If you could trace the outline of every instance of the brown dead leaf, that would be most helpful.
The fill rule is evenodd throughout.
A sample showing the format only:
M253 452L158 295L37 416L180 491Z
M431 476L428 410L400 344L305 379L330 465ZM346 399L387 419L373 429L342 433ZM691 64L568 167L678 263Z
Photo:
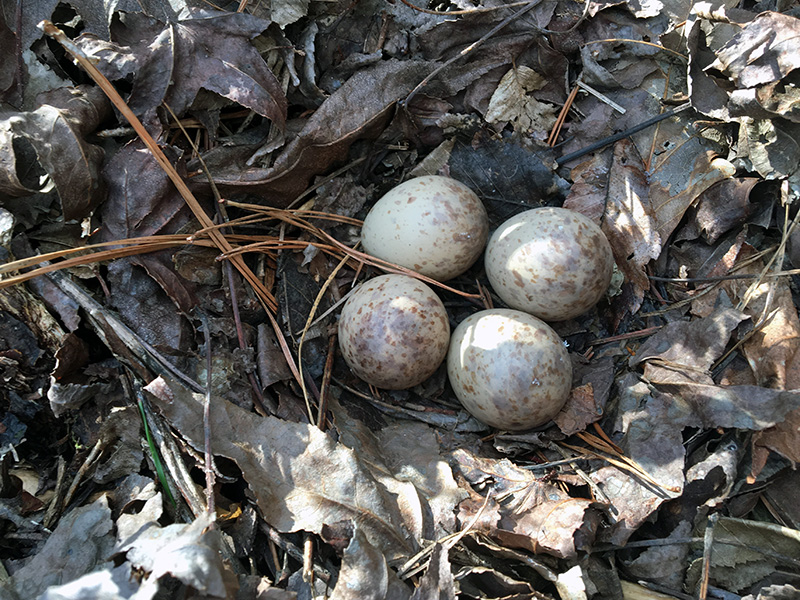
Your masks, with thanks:
M693 423L704 428L717 427L762 430L784 421L790 412L800 407L800 390L784 391L750 385L725 386L704 385L692 383L672 384L662 386L664 390L675 394L675 402L685 401L693 414Z
M454 579L448 555L448 549L440 543L436 543L432 551L428 567L425 573L420 579L418 587L414 591L411 600L456 600L456 591Z
M699 196L696 210L691 212L691 221L693 232L703 233L710 244L715 243L722 235L735 227L743 224L754 209L749 202L749 195L754 186L762 180L751 178L736 178L726 179L710 187ZM687 232L681 234L686 239L690 239L691 234Z
M345 158L352 143L359 139L376 135L386 124L397 101L405 97L435 66L428 62L390 60L381 62L352 76L316 110L296 137L282 151L271 168L231 166L222 161L218 164L209 164L209 169L217 183L225 193L233 191L245 191L264 195L272 206L285 206L306 189L312 177L325 171L336 162ZM206 186L206 182L197 180L197 185Z
M758 286L753 300L745 310L752 315L753 321L759 324L758 330L743 344L743 350L759 385L776 389L796 389L800 388L800 332L800 322L791 292L784 278L763 283ZM759 317L764 313L766 318L762 324ZM767 306L769 296L773 301Z
M175 10L180 10L179 3L174 4L151 0L119 0L112 3L98 3L93 0L71 0L69 5L76 13L75 22L80 22L83 31L94 33L102 37L107 38L114 13L118 11L133 12L145 11L149 15L165 20L176 17ZM24 50L30 48L33 42L42 37L42 32L38 25L44 19L51 19L60 0L37 0L28 4L20 16L20 30L19 34L21 46Z
M408 600L411 596L411 591L397 576L396 572L389 567L383 553L370 543L365 535L359 528L355 528L349 543L344 550L337 583L330 596L331 600Z
M760 284L755 280L735 280L722 282L719 286L733 304L742 301L749 292L751 297L744 311L759 328L742 344L742 350L750 365L757 384L780 390L800 389L800 322L791 292L785 279L767 279ZM755 253L753 248L738 239L730 253L734 260L727 254L722 262L728 268L743 262ZM717 294L707 294L705 298L696 300L693 304L693 310L702 314L716 301ZM758 275L763 271L764 263L760 260L740 267L736 273ZM712 272L717 276L723 269L714 268Z
M10 52L0 54L0 100L12 106L19 107L22 96L21 90L22 82L18 81L20 75L16 60L10 60L11 56ZM15 45L15 34L6 21L4 11L0 11L0 48L7 49L12 49Z
M785 419L773 426L755 434L753 440L754 445L769 449L792 461L795 465L800 462L800 409L796 409L786 415Z
M532 132L540 139L544 139L555 122L556 110L555 106L541 102L528 94L544 86L545 80L542 76L532 69L524 66L519 66L510 70L503 76L490 100L485 115L486 121L493 124L511 122L519 135Z
M217 399L211 403L212 447L214 454L227 457L236 462L253 492L266 521L283 533L303 530L319 533L324 524L348 520L354 521L370 542L391 561L409 556L417 547L417 542L407 534L407 527L396 503L382 484L375 480L356 453L313 426L289 422L273 417L257 417L226 401ZM157 407L192 446L202 452L204 436L202 425L203 397L189 392L176 383L159 378L147 386Z
M191 221L191 213L171 182L154 158L139 141L134 141L119 149L104 169L104 176L108 184L108 198L100 210L101 228L97 235L99 241L113 241L128 238L149 236L161 233L175 233ZM173 163L179 160L179 150L165 146L164 151Z
M671 179L671 172L680 165L673 164L671 169L656 172L650 186L650 198L658 233L663 243L667 240L679 223L688 209L704 191L716 183L730 177L733 173L732 166L726 161L716 161L712 152L700 152L692 157L684 157L688 164L685 165L682 178L678 180Z
M624 455L635 462L657 485L633 474L611 466L601 468L589 474L600 486L610 503L609 509L614 521L611 527L603 532L603 539L622 545L662 503L671 498L679 496L683 488L685 451L681 431L693 422L691 412L670 395L651 388L631 373L627 373L618 383L619 395L610 417L614 420L604 427L612 436L621 431L624 437L616 443L624 450Z
M105 175L109 188L107 200L99 210L103 225L97 235L100 241L107 241L177 232L191 222L191 212L153 156L143 148L140 142L132 142L118 151L106 166ZM110 264L108 282L113 305L118 310L123 320L150 343L170 349L181 348L181 338L189 332L181 314L189 314L199 301L197 294L198 286L177 274L172 258L174 251L169 250L131 258L120 259ZM176 161L175 152L166 151Z
M102 92L97 88L81 86L77 88L61 88L40 97L41 105L34 111L6 115L0 126L0 191L13 197L31 194L37 191L45 191L47 179L40 176L45 173L57 190L65 220L80 219L88 215L105 197L105 185L100 173L104 152L100 147L86 142L86 136L93 133L110 112L110 105ZM38 162L38 169L30 162Z
M705 69L710 72L717 73L735 83L736 89L729 92L731 117L746 116L762 117L764 111L787 118L795 122L800 122L800 98L792 85L778 87L774 85L800 66L800 20L792 16L768 11L760 14L743 26L737 35L716 52L716 60Z
M683 583L690 548L687 544L676 543L669 545L648 548L633 560L629 562L625 560L625 570L637 579L641 579L674 589L680 589ZM690 537L692 532L691 523L683 522L664 539L669 540Z
M492 223L498 224L520 211L520 206L535 207L545 203L550 198L562 196L569 188L569 184L554 172L546 157L537 156L523 145L512 140L480 138L471 145L455 143L449 158L450 175L466 184L480 196L487 208Z
M714 526L714 549L709 559L710 581L716 585L725 585L729 589L741 592L775 571L781 562L780 557L790 557L791 561L800 554L800 536L797 531L773 523L731 518L722 516ZM698 561L690 569L687 580L691 585L697 580L700 573Z
M741 322L747 319L747 315L731 308L720 308L707 317L690 321L678 321L669 323L645 341L629 362L632 367L645 364L645 378L653 384L692 381L712 385L709 368L724 352L733 331Z
M154 124L155 109L164 102L179 116L184 115L202 88L216 93L269 119L281 130L285 126L287 102L280 84L250 41L268 27L269 22L242 12L225 13L196 11L190 18L165 23L141 13L121 13L119 20L113 22L109 42L88 33L74 40L111 81L133 77L134 83L128 103L130 108L147 123Z
M617 266L626 277L625 285L629 287L631 302L622 309L635 314L641 305L645 292L651 286L644 267L651 261L658 258L661 252L662 240L656 228L655 214L649 196L649 185L641 159L635 145L629 140L622 140L615 145L610 168L606 165L606 154L600 154L576 167L573 171L575 182L563 206L585 214L600 224L610 243Z
M457 450L451 454L455 468L472 486L481 485L491 495L485 508L483 506L487 501L476 493L459 504L459 519L462 525L470 521L480 512L480 517L475 526L508 547L525 549L535 553L541 552L564 558L576 557L578 551L587 550L593 542L600 515L592 501L579 498L572 498L559 487L538 481L530 472L519 468L506 459L497 460L477 457L464 450Z
M584 431L588 424L598 421L602 415L602 406L596 402L592 384L590 383L575 387L571 390L569 399L563 408L553 420L563 434L568 436L580 431Z
M513 511L506 511L499 521L497 529L490 534L508 547L525 549L534 553L546 553L561 558L574 558L580 552L589 550L594 540L600 521L600 512L595 508L599 506L589 499L571 498L565 494L561 500L544 502L533 506L525 504Z
M375 433L360 420L351 417L335 398L330 398L330 407L341 442L355 451L377 480L395 494L409 531L418 539L438 539L453 531L456 527L454 512L455 507L465 496L465 492L456 484L446 460L440 455L439 443L434 429L423 423L402 421L390 424Z

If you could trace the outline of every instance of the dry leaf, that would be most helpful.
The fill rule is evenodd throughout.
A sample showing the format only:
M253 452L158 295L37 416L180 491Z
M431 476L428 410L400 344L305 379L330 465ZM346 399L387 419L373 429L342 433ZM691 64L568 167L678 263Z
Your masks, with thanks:
M496 123L512 122L517 132L535 131L541 135L551 129L554 123L557 110L553 105L541 102L528 95L532 92L541 88L545 84L545 79L529 67L519 66L508 71L501 80L489 103L485 116L486 121L490 123Z
M225 13L196 11L190 18L165 23L141 13L124 13L111 29L111 41L107 42L92 34L84 34L75 41L94 62L101 72L112 81L132 77L134 81L128 105L145 123L154 124L155 109L164 102L179 116L184 115L202 88L208 90L250 109L272 121L278 128L283 129L286 120L287 102L281 85L250 41L268 27L269 22L242 12Z
M109 113L110 105L101 91L97 88L82 86L78 88L61 88L40 97L41 105L34 111L13 114L0 123L0 191L13 197L31 194L37 191L47 191L45 173L57 190L65 220L81 219L89 214L105 197L105 184L99 173L105 152L98 146L87 142L85 138L94 131ZM38 162L39 169L33 168L32 162Z
M417 547L417 541L408 536L406 526L394 499L366 468L356 453L313 426L289 422L273 417L258 417L226 401L217 398L211 405L212 447L214 454L227 457L236 462L254 494L265 520L279 531L290 532L303 530L319 533L323 525L346 520L354 520L370 542L392 561L409 556ZM147 386L157 407L193 447L202 452L204 436L202 425L203 397L189 392L174 382L170 383L158 378Z

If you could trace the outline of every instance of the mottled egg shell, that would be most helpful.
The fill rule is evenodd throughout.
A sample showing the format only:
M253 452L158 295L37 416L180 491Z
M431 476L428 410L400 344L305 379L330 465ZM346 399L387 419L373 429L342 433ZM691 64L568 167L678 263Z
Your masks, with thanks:
M347 301L342 310L338 327L339 344L342 355L349 367L364 381L385 389L407 389L422 382L433 374L445 358L449 341L450 329L447 313L440 299L427 285L409 276L390 274L376 277L364 283Z
M440 176L422 176L407 181L395 187L378 200L366 217L362 231L362 243L365 252L378 258L403 266L440 281L445 281L463 273L479 258L488 238L488 217L483 204L474 192L457 180Z
M448 377L456 396L467 411L485 424L504 430L525 430L545 424L558 414L569 396L572 380L572 367L568 353L560 337L544 322L528 313L507 309L493 309L479 312L462 321L456 328L451 339L447 360Z
M614 262L611 248L603 232L593 221L581 214L567 209L546 207L525 211L506 221L494 232L487 245L485 264L488 279L495 292L510 307L525 311L548 321L558 321L573 318L590 309L602 298L610 283Z

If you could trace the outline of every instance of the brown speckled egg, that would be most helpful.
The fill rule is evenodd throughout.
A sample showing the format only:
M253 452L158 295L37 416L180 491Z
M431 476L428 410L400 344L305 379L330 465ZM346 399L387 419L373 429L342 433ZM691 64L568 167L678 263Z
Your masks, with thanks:
M451 340L447 358L447 369L451 386L460 402L469 413L488 425L505 430L525 430L545 424L558 414L569 396L572 380L572 367L568 353L561 339L546 323L528 313L507 309L493 309L479 312L467 318L456 327Z
M413 270L439 281L445 281L463 273L479 258L488 238L488 217L483 204L473 191L457 180L440 176L422 176L407 181L395 187L377 201L366 217L362 231L362 244L366 253Z
M376 277L364 283L347 301L342 310L338 327L339 344L342 355L348 365L362 380L384 389L407 389L422 382L433 374L445 358L449 341L450 329L447 313L440 299L427 285L409 276L390 274Z
M581 214L567 209L544 207L523 212L504 222L493 234L488 242L485 259L487 277L497 295L511 308L525 311L547 321L558 321L573 318L590 309L603 297L610 283L614 262L611 248L603 232L593 221Z

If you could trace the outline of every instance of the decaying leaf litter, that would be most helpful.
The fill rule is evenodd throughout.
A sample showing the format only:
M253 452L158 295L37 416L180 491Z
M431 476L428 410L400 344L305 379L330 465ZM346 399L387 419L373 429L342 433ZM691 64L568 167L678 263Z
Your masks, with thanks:
M791 2L572 2L407 4L364 0L352 3L295 2L219 7L122 2L102 9L85 2L2 3L0 29L2 288L0 351L2 370L2 590L9 598L152 597L157 593L217 597L456 598L792 598L798 596L797 463L800 458L799 332L796 302L798 165L796 91L798 6ZM389 269L357 250L360 218L395 183L426 172L450 175L476 190L489 212L492 227L528 207L564 205L600 223L613 248L618 273L606 299L588 314L553 326L568 343L575 370L571 399L551 426L523 434L490 430L460 409L442 371L409 391L371 389L348 371L337 352L336 315L355 282ZM480 265L438 289L454 325L489 303L496 303ZM87 58L87 73L36 25L52 20ZM671 110L674 115L612 144L604 140ZM565 157L598 143L599 149L569 161ZM142 124L132 130L126 109Z

